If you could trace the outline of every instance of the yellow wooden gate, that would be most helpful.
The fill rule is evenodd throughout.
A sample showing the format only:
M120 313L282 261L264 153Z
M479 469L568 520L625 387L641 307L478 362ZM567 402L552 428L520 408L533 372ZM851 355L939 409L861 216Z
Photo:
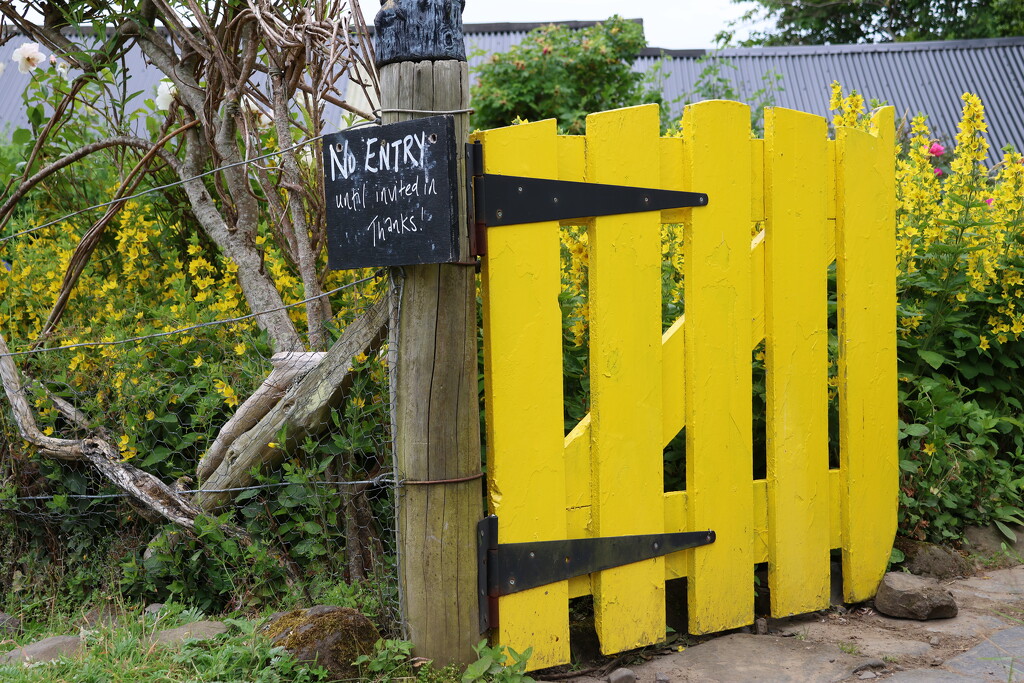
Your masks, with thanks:
M569 598L592 593L602 651L612 653L657 642L665 638L665 580L687 576L690 633L716 632L753 623L753 565L767 561L772 615L810 612L829 606L830 548L842 548L844 598L856 602L872 596L886 568L896 523L897 491L893 109L876 112L871 133L841 127L831 141L823 118L778 108L767 110L765 140L752 139L747 105L716 101L686 107L682 138L660 138L658 108L650 105L590 115L585 136L559 136L552 120L477 133L484 146L485 173L703 192L711 198L707 207L592 218L588 221L591 413L564 436L558 222L489 228L483 270L489 505L499 519L499 542L508 543L714 529L718 538L713 544L501 597L496 641L521 651L532 645L531 669L569 662ZM837 269L841 456L839 469L828 469L827 272L833 260ZM683 223L685 316L661 332L661 223ZM752 480L751 354L764 339L767 371L767 477ZM686 426L686 491L663 491L663 448Z

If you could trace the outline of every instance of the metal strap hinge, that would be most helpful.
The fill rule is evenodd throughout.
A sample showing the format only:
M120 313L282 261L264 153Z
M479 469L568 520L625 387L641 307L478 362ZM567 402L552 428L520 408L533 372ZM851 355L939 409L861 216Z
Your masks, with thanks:
M712 543L716 537L714 531L684 532L502 544L498 544L498 518L492 515L479 522L477 542L480 633L497 625L497 601L499 597L560 581Z
M483 144L476 142L467 145L467 194L471 241L474 255L486 255L486 227L566 220L671 209L706 206L709 200L707 194L649 188L490 174L483 173Z

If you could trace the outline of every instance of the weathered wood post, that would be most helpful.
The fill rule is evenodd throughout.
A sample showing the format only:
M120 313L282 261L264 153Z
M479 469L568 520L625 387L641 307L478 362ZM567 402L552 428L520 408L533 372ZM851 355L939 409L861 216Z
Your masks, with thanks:
M415 644L416 653L442 664L475 660L471 647L478 639L475 529L482 512L477 354L475 269L464 264L406 266L398 276L401 282L395 378L396 469L405 480L398 490L399 585L408 638ZM440 113L454 113L460 184L458 216L463 260L468 260L463 153L468 134L468 72L462 30L463 0L387 0L376 17L375 52L380 73L382 119L385 124Z

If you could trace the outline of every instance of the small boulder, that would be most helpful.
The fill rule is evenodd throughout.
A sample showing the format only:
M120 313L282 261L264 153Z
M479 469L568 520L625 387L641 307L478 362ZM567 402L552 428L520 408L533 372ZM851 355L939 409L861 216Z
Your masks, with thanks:
M611 673L608 677L608 683L636 683L636 674L631 670L627 668L620 668L611 672Z
M37 662L44 662L58 659L62 657L77 657L84 653L85 645L84 641L76 636L54 636L37 641L5 653L0 661L11 662L22 662L26 664Z
M94 628L100 626L109 628L115 626L123 615L124 610L110 604L101 604L87 611L82 618L82 624L87 628Z
M956 617L958 611L956 603L951 593L937 584L937 580L900 572L889 572L883 578L874 600L875 608L881 613L892 617L925 620Z
M186 640L208 640L228 631L228 627L220 621L205 620L190 623L177 628L162 630L153 635L151 642L158 645L171 646L179 645Z
M905 566L912 574L928 576L941 580L969 576L973 574L974 568L972 562L956 551L946 547L905 538L897 538L896 546L906 555Z
M21 621L15 617L2 612L0 612L0 638L12 637L21 633L22 629Z
M271 621L264 629L273 644L282 646L302 662L314 662L330 671L331 680L359 678L359 671L352 663L361 655L371 655L380 636L376 628L368 618L354 609L332 606L316 606L311 608L292 611L281 615Z

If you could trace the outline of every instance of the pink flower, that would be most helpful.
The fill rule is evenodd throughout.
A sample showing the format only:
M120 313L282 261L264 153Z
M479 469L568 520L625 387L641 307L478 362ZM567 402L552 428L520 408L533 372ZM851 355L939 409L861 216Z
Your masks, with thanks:
M987 198L984 200L987 205L991 206L994 202L994 198Z
M944 174L942 170L941 169L936 167L936 168L932 169L934 170L934 174L938 177L940 177Z
M932 156L941 156L945 151L945 147L938 143L939 142L935 142L930 145L929 152Z

